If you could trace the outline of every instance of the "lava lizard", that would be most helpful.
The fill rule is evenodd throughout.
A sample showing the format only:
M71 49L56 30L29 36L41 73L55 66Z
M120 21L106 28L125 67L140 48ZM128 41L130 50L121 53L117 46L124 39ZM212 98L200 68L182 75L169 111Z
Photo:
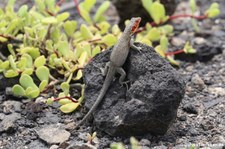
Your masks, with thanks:
M105 95L114 77L115 73L119 73L121 75L119 79L119 83L121 84L125 83L122 81L124 81L126 74L122 67L126 60L129 53L130 48L140 51L140 47L136 47L133 42L134 42L132 37L134 33L135 33L139 26L141 19L140 17L132 17L128 25L126 25L125 29L117 43L114 46L112 52L110 56L110 61L106 63L105 69L104 69L103 73L104 77L106 75L102 88L98 97L94 104L89 111L81 121L76 125L75 129L87 120L97 107Z

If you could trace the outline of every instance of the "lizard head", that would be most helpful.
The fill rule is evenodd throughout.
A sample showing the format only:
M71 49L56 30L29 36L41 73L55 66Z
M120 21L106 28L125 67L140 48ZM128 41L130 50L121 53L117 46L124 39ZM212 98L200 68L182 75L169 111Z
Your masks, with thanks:
M141 18L139 17L135 17L131 18L130 22L126 28L125 30L128 29L128 30L131 36L132 35L137 31L137 30L141 21Z

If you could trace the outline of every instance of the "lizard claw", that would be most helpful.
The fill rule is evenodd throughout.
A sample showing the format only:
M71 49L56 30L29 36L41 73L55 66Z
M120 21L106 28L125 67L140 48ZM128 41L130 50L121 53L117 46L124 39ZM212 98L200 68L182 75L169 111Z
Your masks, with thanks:
M105 76L106 76L104 68L99 68L101 72L102 75Z
M133 45L132 44L131 48L141 53L141 49L143 48Z
M120 88L122 88L125 83L127 89L128 91L128 84L130 81L129 80L127 81L122 82Z
M141 49L143 49L141 47L137 47L137 49L136 50L141 53Z

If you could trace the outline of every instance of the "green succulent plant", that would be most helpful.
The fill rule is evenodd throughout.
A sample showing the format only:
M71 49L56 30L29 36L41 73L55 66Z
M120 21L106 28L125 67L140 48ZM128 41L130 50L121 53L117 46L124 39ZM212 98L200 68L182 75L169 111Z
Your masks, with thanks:
M155 46L155 49L158 54L167 59L171 64L179 66L179 62L175 60L173 54L170 52L168 55L168 44L169 46L168 38L173 35L173 26L169 25L170 24L162 25L160 24L165 24L167 21L178 18L183 17L191 17L192 19L192 24L196 32L197 31L199 30L196 19L201 19L212 18L217 16L220 14L219 5L216 3L212 3L210 7L206 10L203 16L194 16L194 14L196 10L196 4L195 0L191 0L189 1L192 12L192 14L187 14L175 16L167 16L165 10L164 5L160 3L161 2L157 0L153 2L152 0L142 0L142 4L153 20L154 22L146 24L145 28L142 32L137 35L137 41L139 41L147 44L151 46L153 41L154 42L158 42L160 44ZM196 53L196 50L190 45L188 41L187 41L182 52L189 54L190 53L191 54Z

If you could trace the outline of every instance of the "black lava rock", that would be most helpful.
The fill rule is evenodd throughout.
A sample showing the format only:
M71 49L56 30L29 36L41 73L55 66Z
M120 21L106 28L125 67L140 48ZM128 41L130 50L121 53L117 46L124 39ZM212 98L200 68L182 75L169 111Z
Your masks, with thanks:
M14 85L19 83L19 77L9 78L5 78L3 74L0 74L0 83L1 81L0 86L0 91L5 91L6 87L12 87Z
M94 113L94 123L97 128L111 135L138 135L147 133L158 134L165 134L177 115L177 109L184 95L185 85L183 78L178 73L169 63L157 54L153 48L143 44L137 44L142 48L141 52L132 49L124 66L124 69L127 73L127 80L129 80L128 89L125 85L121 86L118 81L118 76L116 75L115 79L111 84L106 94L101 103ZM104 78L101 74L100 68L104 68L105 65L109 60L111 49L98 54L84 69L84 81L86 85L85 92L85 105L89 110L97 98L104 82Z

